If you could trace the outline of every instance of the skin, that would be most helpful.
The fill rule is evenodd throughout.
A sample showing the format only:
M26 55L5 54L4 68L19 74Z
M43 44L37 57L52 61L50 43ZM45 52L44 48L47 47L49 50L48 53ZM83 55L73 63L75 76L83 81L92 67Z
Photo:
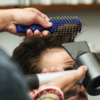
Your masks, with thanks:
M40 36L42 34L43 36L47 36L48 35L48 31L46 31L40 32L39 30L35 30L34 33L34 35L33 33L29 28L26 33L26 34L24 33L17 33L16 26L16 24L27 25L35 24L39 24L45 28L48 28L52 26L52 23L48 22L49 20L49 19L46 15L42 13L38 10L34 8L25 8L23 9L14 9L0 10L0 32L7 31L15 35L21 36L25 36L27 35L27 37L32 37L33 35L35 36Z
M42 73L48 72L63 71L63 69L67 71L68 70L72 70L74 69L73 64L74 66L74 61L69 55L62 47L62 49L57 48L53 49L49 49L45 52L42 53L41 60L39 64L39 67L40 65L42 69L43 68L42 72L44 72ZM67 93L68 96L68 92L70 96L71 94L71 96L65 98L69 98L66 100L88 100L87 98L87 94L85 89L84 87L77 84L76 84L72 86ZM73 91L75 92L73 95Z
M83 77L88 69L87 68L86 66L80 66L75 72L74 71L72 75L72 73L67 73L56 78L47 84L43 86L42 86L38 89L44 88L42 87L53 86L57 87L62 90L62 92L69 91L71 87L73 87L79 79ZM87 100L85 98L81 99L76 97L78 97L78 95L72 97L68 100ZM48 100L47 98L46 100ZM60 100L59 98L58 100ZM69 81L66 81L67 80Z

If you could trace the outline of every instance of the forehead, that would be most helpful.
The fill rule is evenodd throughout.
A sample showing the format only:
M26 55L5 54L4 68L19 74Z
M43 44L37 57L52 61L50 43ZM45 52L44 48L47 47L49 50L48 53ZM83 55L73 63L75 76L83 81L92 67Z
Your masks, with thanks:
M43 52L40 59L39 65L41 68L45 68L50 69L52 67L57 67L55 68L61 67L59 68L73 67L74 61L73 60L67 52L62 48L52 48L54 49L49 49Z

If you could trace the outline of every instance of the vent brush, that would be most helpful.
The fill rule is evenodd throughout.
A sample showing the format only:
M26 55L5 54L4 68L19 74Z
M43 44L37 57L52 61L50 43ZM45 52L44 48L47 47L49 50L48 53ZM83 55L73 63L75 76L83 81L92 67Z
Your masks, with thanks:
M82 26L82 24L78 16L60 16L62 17L56 16L58 17L51 17L49 22L53 23L51 24L53 25L49 28L44 28L38 24L34 24L26 26L24 25L16 25L17 29L17 32L20 33L26 33L27 30L30 29L34 32L35 30L44 31L42 30L47 30L51 33L53 34L58 33L58 34L61 33L62 35L62 31L64 33L71 33L75 32L76 33L81 32Z

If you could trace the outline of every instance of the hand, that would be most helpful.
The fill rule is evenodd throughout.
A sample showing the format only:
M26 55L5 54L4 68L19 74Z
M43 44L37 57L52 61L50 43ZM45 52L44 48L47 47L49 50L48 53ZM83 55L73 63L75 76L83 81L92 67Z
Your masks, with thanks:
M49 70L45 68L42 69L42 73L55 72L64 71L64 69L62 68L57 68L53 67ZM30 93L28 93L31 98L33 99L34 98L34 94L37 93L35 92L39 90L35 89L30 91L28 92Z
M42 88L50 86L54 86L60 88L63 92L63 93L70 90L71 91L75 90L73 89L78 90L74 92L78 92L76 94L80 91L80 86L75 83L84 76L87 70L87 67L86 66L82 66L80 67L79 68L76 72L70 73L65 74L58 77L53 80L47 84L40 86L38 90L40 90ZM62 68L58 68L52 67L49 72L48 69L44 68L42 71L42 73L50 72L63 71L63 69ZM31 99L32 98L34 97L34 93L36 92L32 91L31 91L29 95L30 95ZM72 100L73 97L71 97L73 95L69 95L65 97L68 98L69 98L70 96ZM67 80L69 81L66 81Z
M47 84L44 85L40 87L39 87L38 91L39 90L44 87L53 86L60 88L63 92L65 92L71 89L76 83L76 82L84 76L87 70L87 67L85 66L81 66L81 68L80 66L76 72L73 72L73 75L72 73L68 73L60 76L56 78ZM77 91L78 93L80 90L80 88L78 88ZM62 79L62 77L63 77L63 78ZM60 80L59 81L59 79L60 79ZM67 80L67 81L66 82L66 80Z
M39 24L45 28L48 28L52 26L52 23L48 22L49 20L49 19L46 15L42 13L38 10L34 8L26 8L22 9L11 9L5 10L10 14L11 18L6 28L7 31L13 34L20 36L24 36L26 34L24 33L17 33L16 28L16 24L25 25L30 25L34 23ZM48 31L43 31L42 34L39 30L35 30L34 33L35 36L40 36L41 34L45 36L48 35ZM27 37L32 37L33 36L33 32L29 29L27 31Z
M49 71L47 68L43 68L42 71L42 73L55 72L64 71L64 69L62 68L58 68L52 67Z

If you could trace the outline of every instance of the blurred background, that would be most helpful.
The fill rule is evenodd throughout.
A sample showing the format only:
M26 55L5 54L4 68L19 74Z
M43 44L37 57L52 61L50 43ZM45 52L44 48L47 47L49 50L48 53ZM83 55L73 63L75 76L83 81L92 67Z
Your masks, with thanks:
M79 16L82 21L83 25L82 33L77 37L75 41L87 41L87 42L89 46L91 51L100 54L100 0L0 0L0 9L4 9L21 8L32 7L36 8L50 17L55 16L74 16L72 15L77 16L75 15ZM12 53L15 48L22 42L23 38L24 37L20 37L12 35L7 32L1 32L0 35L0 47L4 49L11 57L12 55ZM89 96L89 100L100 100L100 96Z

